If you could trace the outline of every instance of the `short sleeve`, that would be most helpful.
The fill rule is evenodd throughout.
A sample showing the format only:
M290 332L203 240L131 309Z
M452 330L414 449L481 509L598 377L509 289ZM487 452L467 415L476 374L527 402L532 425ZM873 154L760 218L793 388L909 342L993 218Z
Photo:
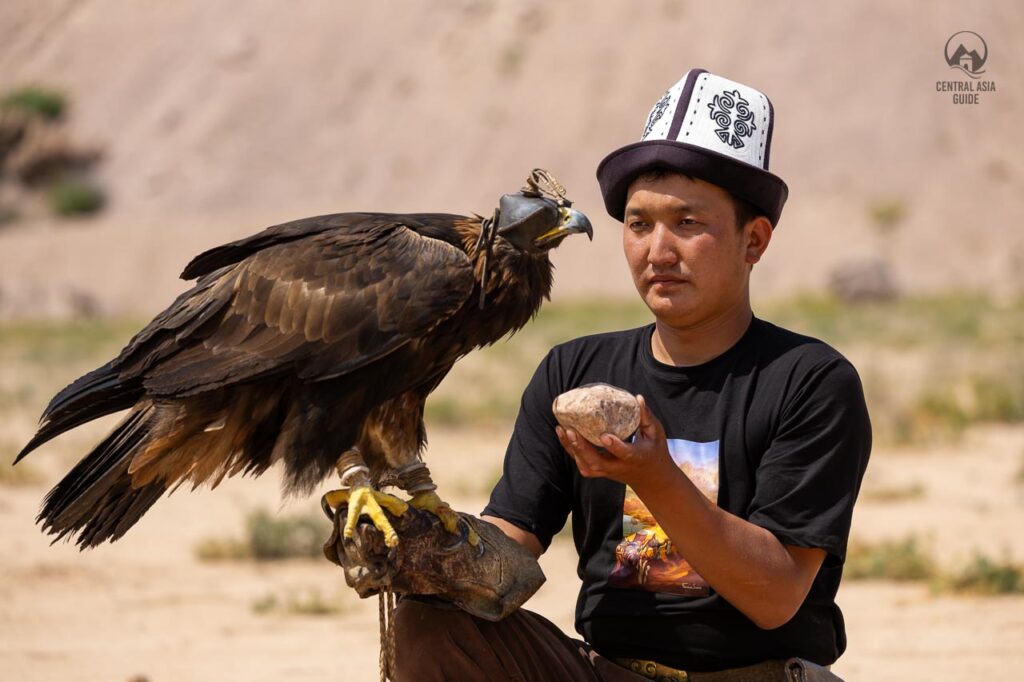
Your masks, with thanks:
M536 371L524 393L512 436L506 454L501 478L492 492L490 500L483 513L501 518L535 535L546 550L554 536L564 526L572 505L573 475L568 459L554 433L556 424L551 408L555 396L559 393L558 361L553 353L549 353Z
M757 469L755 494L749 508L749 521L774 533L784 544L821 548L844 561L854 505L867 464L871 446L871 429L860 380L854 368L845 359L835 358L810 371L796 386L793 397L783 406L779 425Z

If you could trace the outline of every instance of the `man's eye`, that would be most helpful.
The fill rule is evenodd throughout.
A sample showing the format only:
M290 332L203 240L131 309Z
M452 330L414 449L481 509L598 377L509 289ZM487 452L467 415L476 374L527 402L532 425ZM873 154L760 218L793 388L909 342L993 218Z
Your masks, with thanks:
M686 225L694 225L698 224L698 221L694 219L690 218L686 218L682 220L681 219L681 224Z
M632 230L641 230L646 227L646 223L639 221L631 221L629 224L629 228Z

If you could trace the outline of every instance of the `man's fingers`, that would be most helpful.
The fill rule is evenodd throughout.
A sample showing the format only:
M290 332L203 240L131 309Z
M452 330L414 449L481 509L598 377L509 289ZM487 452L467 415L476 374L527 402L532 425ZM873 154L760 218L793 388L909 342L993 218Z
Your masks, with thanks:
M598 477L604 474L599 467L586 455L578 453L577 448L573 447L567 447L566 451L573 460L582 476L587 477Z
M653 416L649 409L645 399L642 394L637 394L636 398L640 408L640 419L639 428L643 429L643 428L648 427L652 424Z
M571 454L582 449L587 442L572 429L566 429L560 426L556 426L556 434L560 442L567 451Z
M640 393L635 395L640 407L640 422L638 427L638 431L648 438L656 438L663 430L660 422L650 410L645 398Z
M613 434L606 433L601 436L602 445L608 453L616 457L621 458L629 456L632 452L632 446L626 443Z
M584 438L578 434L572 429L565 429L559 426L556 429L559 440L565 449L571 454L575 456L587 456L591 452L597 454L592 445Z
M604 464L607 457L603 455L588 441L573 430L556 426L556 435L566 451L576 464L581 474L586 477L599 477L605 475Z
M600 477L603 473L588 465L586 461L575 455L570 452L570 456L574 461L581 475L588 478L593 477Z

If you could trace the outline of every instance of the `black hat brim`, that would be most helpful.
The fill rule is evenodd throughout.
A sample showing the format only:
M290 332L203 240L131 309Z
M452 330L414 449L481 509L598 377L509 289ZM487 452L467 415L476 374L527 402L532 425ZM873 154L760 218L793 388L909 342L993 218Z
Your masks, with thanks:
M618 221L623 221L628 187L639 174L656 169L669 169L697 178L718 186L755 205L776 227L788 195L788 187L782 179L769 172L707 149L686 143L667 140L647 140L625 146L606 156L598 166L597 175L607 212Z

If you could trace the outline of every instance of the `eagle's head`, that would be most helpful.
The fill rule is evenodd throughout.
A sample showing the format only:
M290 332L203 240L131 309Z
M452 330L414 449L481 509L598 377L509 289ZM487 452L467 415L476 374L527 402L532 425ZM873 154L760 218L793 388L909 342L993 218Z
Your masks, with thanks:
M497 234L521 250L528 253L544 253L556 247L570 234L585 233L592 241L593 235L592 227L586 215L570 207L572 202L564 197L564 190L551 178L557 191L549 191L545 183L538 186L538 178L542 182L551 177L543 171L534 171L527 187L514 194L507 194L502 197L499 204L496 227Z

